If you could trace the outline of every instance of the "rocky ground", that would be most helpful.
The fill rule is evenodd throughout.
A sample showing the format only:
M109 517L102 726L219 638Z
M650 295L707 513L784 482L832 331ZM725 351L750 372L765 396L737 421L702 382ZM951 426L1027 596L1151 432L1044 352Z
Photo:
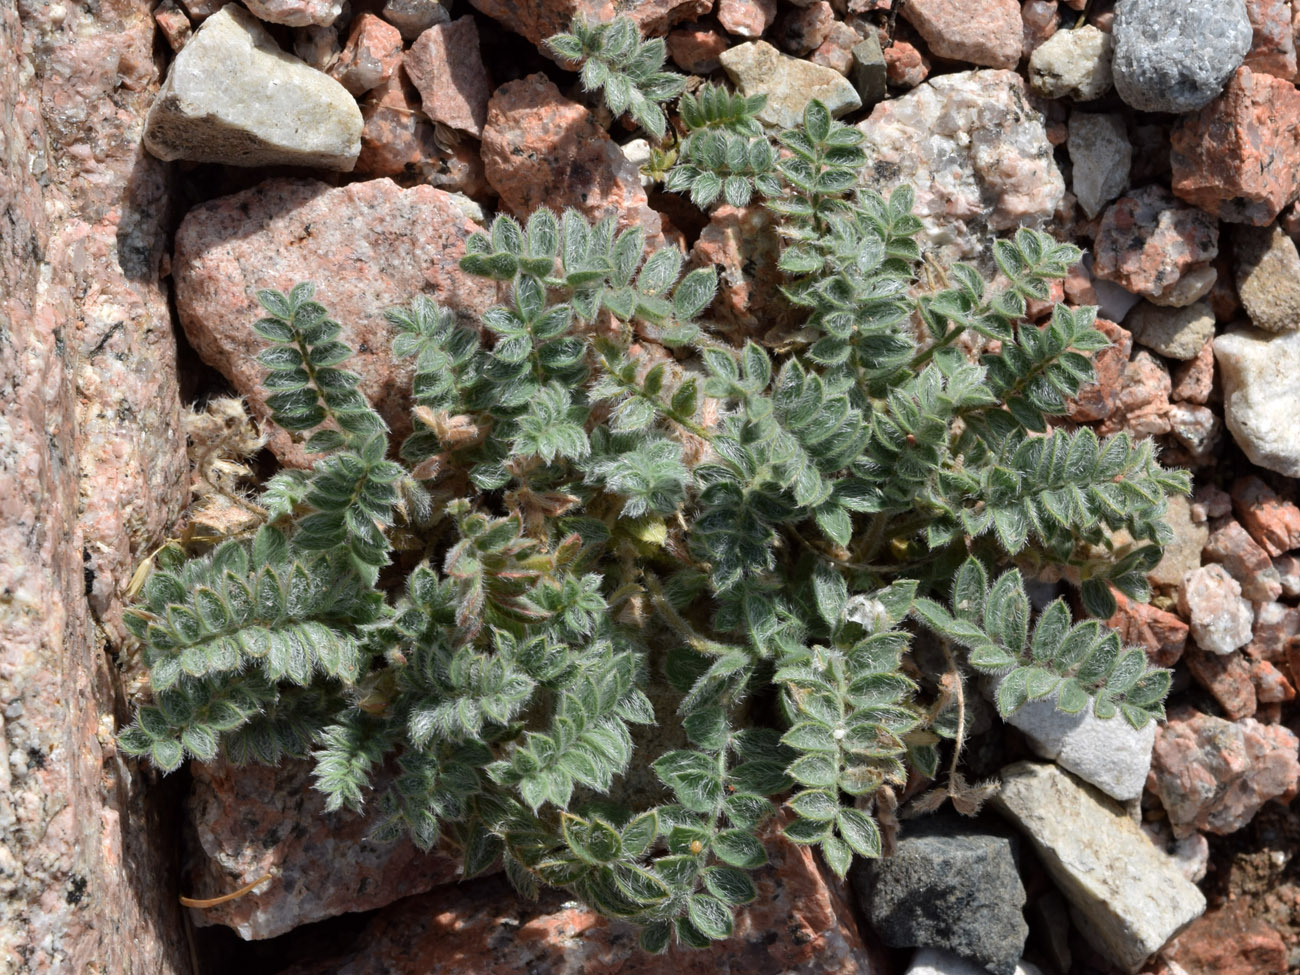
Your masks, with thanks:
M782 973L1135 972L1230 975L1300 970L1300 885L1296 687L1300 669L1300 92L1296 91L1300 5L1288 0L583 0L64 0L23 0L0 8L0 405L0 534L0 657L5 753L0 759L0 971L327 973L683 972ZM458 886L452 860L368 842L361 820L325 811L304 770L201 767L159 785L116 755L112 735L140 686L120 617L133 570L176 526L189 501L183 409L215 392L235 391L265 418L251 332L255 290L313 279L358 352L364 387L397 430L406 422L404 368L390 358L382 310L424 291L467 317L493 303L496 293L456 268L465 237L493 213L574 205L593 218L611 213L718 270L724 285L711 313L724 329L762 339L794 323L776 291L776 239L761 207L700 210L661 191L647 174L651 148L538 49L577 12L603 18L618 10L665 38L677 70L769 96L764 122L790 125L813 96L865 133L871 187L915 186L926 246L939 261L970 260L991 274L990 241L1022 225L1046 229L1087 251L1056 297L1098 306L1111 347L1097 354L1098 381L1072 404L1069 422L1157 438L1165 462L1193 469L1196 494L1169 509L1176 540L1154 572L1152 605L1121 604L1111 624L1177 675L1167 724L1144 732L1026 709L1005 729L974 703L968 761L972 777L1002 776L1002 793L978 819L909 820L895 855L838 886L804 848L778 844L734 940L710 952L640 957L632 934L556 897L520 903L498 877ZM221 906L180 912L175 896L213 897L269 873L274 881ZM271 436L275 461L303 463L295 444Z

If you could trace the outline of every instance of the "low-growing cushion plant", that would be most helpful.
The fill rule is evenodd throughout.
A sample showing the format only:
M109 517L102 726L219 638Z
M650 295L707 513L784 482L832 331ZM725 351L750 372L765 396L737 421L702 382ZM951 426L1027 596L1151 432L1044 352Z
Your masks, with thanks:
M310 285L260 294L268 403L276 423L302 440L315 465L273 475L250 504L264 524L205 551L165 549L127 620L151 669L153 697L119 739L124 750L172 771L187 758L267 762L310 755L329 809L372 807L377 834L459 849L467 878L500 864L521 893L562 886L605 915L640 923L646 950L728 938L736 906L751 901L771 830L818 849L836 874L883 849L879 822L910 773L939 776L940 747L960 747L960 672L999 675L997 707L1004 716L1034 698L1139 726L1161 715L1170 677L1094 618L1076 622L1062 598L1033 616L1020 569L1054 571L1077 584L1085 612L1103 619L1113 611L1112 586L1139 600L1165 540L1165 495L1188 490L1187 474L1161 469L1149 442L1053 424L1093 373L1088 354L1107 345L1090 310L1057 306L1043 325L1026 319L1027 301L1044 301L1079 252L1029 229L993 247L1006 287L992 292L976 269L959 263L917 280L921 257L908 187L886 198L856 187L866 159L858 134L812 101L799 128L769 138L753 118L763 102L707 87L680 101L682 136L668 183L704 206L761 200L779 219L784 297L807 316L781 348L724 340L707 318L717 285L712 269L686 270L675 248L647 254L642 230L539 208L523 225L504 214L468 242L462 269L504 283L507 299L471 328L425 297L390 313L396 355L414 359L412 433L397 443L344 366L351 352ZM680 90L658 76L663 53L624 29L583 29L554 46L568 58L602 51L606 66L583 77L658 134L655 96ZM909 649L918 634L942 647L953 667L941 674L918 672ZM652 768L663 790L628 792L621 779L632 763ZM615 79L624 60L636 69L628 91Z

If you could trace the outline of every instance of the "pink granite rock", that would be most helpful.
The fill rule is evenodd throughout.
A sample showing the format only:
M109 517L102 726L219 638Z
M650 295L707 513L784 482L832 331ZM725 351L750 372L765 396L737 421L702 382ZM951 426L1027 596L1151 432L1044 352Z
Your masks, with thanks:
M1137 189L1116 201L1104 212L1097 234L1093 272L1096 277L1113 282L1133 293L1156 299L1173 290L1187 273L1209 264L1218 253L1218 229L1216 221L1206 213L1177 201L1160 185L1150 185Z
M402 62L402 39L399 30L374 14L367 12L362 14L354 21L343 52L327 72L353 95L360 96L388 80Z
M695 74L708 74L720 68L719 55L729 47L727 36L716 28L699 24L686 24L670 31L666 39L670 59L684 71Z
M1271 74L1288 81L1293 81L1297 73L1296 32L1293 23L1293 4L1288 0L1246 0L1247 12L1253 28L1252 46L1244 61L1245 66L1256 72Z
M1193 678L1212 694L1229 720L1236 720L1253 716L1256 712L1257 702L1255 686L1251 678L1251 663L1240 650L1224 655L1209 652L1193 646L1182 658Z
M1300 558L1293 554L1286 554L1273 559L1273 566L1278 572L1283 588L1283 594L1288 597L1293 598L1300 595Z
M780 241L771 212L761 206L737 208L724 205L717 208L692 249L692 265L715 268L719 279L718 292L708 314L733 337L759 339L770 331L776 333L795 327L806 317L793 308L778 291L784 280L775 265L780 252Z
M363 128L361 138L362 147L354 172L372 177L390 176L406 185L424 183L451 192L459 192L479 200L495 195L485 180L482 159L473 141L449 143L440 142L434 126L421 114L419 94L400 71L396 75L374 90L362 105Z
M1253 660L1250 664L1250 677L1255 689L1255 695L1260 704L1284 703L1293 700L1296 696L1296 689L1288 679L1286 674L1271 662L1266 660Z
M1221 95L1197 113L1181 117L1171 135L1172 186L1175 195L1226 221L1264 225L1271 223L1285 206L1300 196L1300 93L1291 81L1239 67Z
M1156 667L1172 667L1183 655L1189 631L1189 626L1177 616L1146 603L1135 602L1117 590L1111 589L1117 605L1116 613L1105 622L1107 626L1117 631L1126 645L1140 646L1146 648L1148 660Z
M875 975L889 970L860 934L842 884L828 877L810 849L775 839L769 842L770 864L755 875L758 900L738 912L733 938L703 950L674 948L664 957L638 951L635 928L600 918L556 892L546 892L534 903L517 898L503 879L496 878L439 890L400 902L379 913L348 950L334 956L301 960L280 975L382 975L396 971L438 975L506 975L571 972L586 975L801 975Z
M909 42L896 39L892 45L883 51L889 83L897 87L911 89L923 83L929 74L931 66L929 61L921 51Z
M748 39L759 38L775 20L777 9L776 0L716 0L715 15L723 28L733 35Z
M1026 58L1039 46L1055 33L1059 24L1058 0L1027 0L1021 7L1022 31L1022 56Z
M1253 615L1249 604L1242 598L1240 584L1219 564L1209 564L1187 573L1178 594L1180 614L1189 621L1192 637L1201 648L1217 654L1228 654L1250 642L1252 635Z
M1235 480L1232 489L1232 497L1236 515L1252 538L1271 556L1278 556L1300 547L1300 507L1280 497L1261 478L1249 476Z
M173 52L180 50L192 35L192 28L188 16L173 0L163 0L154 11L154 18Z
M258 765L236 768L224 763L192 766L194 779L186 813L198 847L189 852L189 897L210 898L234 890L269 873L273 878L244 897L210 908L190 910L193 922L201 927L220 924L233 928L245 941L272 938L301 925L350 912L370 910L457 880L460 862L447 853L422 853L406 838L387 844L366 839L373 822L349 811L325 812L325 797L312 787L311 762L292 760L276 768Z
M244 0L244 4L255 16L265 21L295 27L302 27L311 25L322 26L330 25L340 16L345 0Z
M1288 642L1300 632L1300 609L1277 602L1260 602L1254 606L1254 628L1251 642L1245 648L1246 655L1251 658L1275 662L1284 661Z
M481 58L478 32L474 17L464 16L452 22L433 26L420 35L405 56L404 65L409 77L421 94L425 114L432 120L477 136L482 136L492 85Z
M275 178L237 194L210 201L190 211L177 231L173 271L179 317L193 346L207 362L223 373L247 400L254 417L267 422L262 368L254 359L262 344L249 325L261 315L254 294L261 288L288 289L301 280L318 284L317 297L344 326L340 337L356 352L347 365L362 375L361 387L399 438L409 429L410 364L391 357L391 327L382 316L386 309L425 293L472 323L495 301L495 287L463 273L457 266L467 236L476 228L448 193L423 185L405 191L390 180L380 179L333 188L314 180ZM284 464L303 465L307 456L286 432L272 427L270 446Z
M902 96L877 104L870 117L858 126L865 136L863 146L871 160L862 179L867 186L885 193L904 182L916 188L915 212L923 225L922 242L942 261L989 257L989 230L1005 231L1022 226L1047 227L1066 189L1046 135L1042 115L1035 107L1022 77L1012 71L982 70L941 75Z
M698 19L711 9L713 0L638 0L634 4L621 0L470 0L475 8L537 44L553 34L567 30L574 16L581 15L592 21L607 21L618 15L631 16L647 36L661 35L676 23Z
M626 157L588 109L563 97L554 83L539 73L500 86L490 100L481 151L487 178L506 207L522 218L541 205L558 210L574 206L592 221L616 213L622 226L641 225L651 245L662 242L662 225L658 213L650 207L636 166Z
M1190 505L1190 514L1193 521L1202 522L1220 518L1231 513L1232 509L1231 496L1212 482L1203 482L1194 487Z
M791 8L777 21L771 40L777 46L793 56L804 56L820 46L828 37L832 26L836 23L833 9L827 0L818 0L810 5Z
M1203 405L1208 401L1213 388L1214 368L1213 343L1209 340L1194 359L1175 364L1171 373L1172 379L1171 400L1182 401Z
M1272 566L1269 554L1234 520L1229 519L1212 532L1203 551L1205 561L1221 564L1241 584L1243 597L1254 602L1271 602L1281 595L1281 582Z
M0 193L5 215L0 224L0 506L0 697L0 969L22 973L145 972L179 975L190 971L166 848L175 836L143 777L115 751L114 732L130 698L130 668L118 669L109 651L121 649L120 600L136 561L158 544L185 503L185 461L175 367L175 345L159 271L168 225L166 169L140 151L143 120L160 81L154 55L157 29L148 0L69 0L60 4L0 4Z
M1117 324L1100 318L1096 322L1096 327L1110 339L1111 344L1091 355L1096 379L1082 386L1077 397L1067 402L1067 416L1072 422L1084 423L1104 419L1112 413L1118 403L1132 350L1132 334Z
M1180 973L1215 975L1282 975L1289 970L1289 947L1281 932L1264 918L1252 915L1251 903L1260 903L1253 898L1233 899L1195 920L1164 949L1159 957L1164 961L1165 975Z
M1160 358L1144 350L1139 350L1125 366L1122 383L1112 411L1105 416L1096 431L1103 436L1126 431L1137 437L1157 435L1170 432L1170 401L1171 381L1167 367Z
M836 21L831 26L826 38L807 58L811 62L831 69L848 76L853 69L854 59L852 50L862 39L857 32L842 22ZM859 90L860 96L864 92Z
M1158 729L1148 787L1160 797L1176 836L1199 830L1226 836L1247 824L1263 803L1295 788L1300 777L1296 735L1282 725L1267 726L1249 718L1233 722L1182 707L1172 712L1166 725Z
M902 14L926 41L931 52L936 56L987 67L1013 69L1018 65L1023 45L1023 27L1020 4L1015 0L910 0L902 9Z

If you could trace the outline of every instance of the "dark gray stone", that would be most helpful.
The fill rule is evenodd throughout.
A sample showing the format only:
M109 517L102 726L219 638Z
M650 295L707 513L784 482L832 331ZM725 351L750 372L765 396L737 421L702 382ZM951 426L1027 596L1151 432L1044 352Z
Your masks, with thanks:
M861 41L852 47L850 52L852 57L851 80L861 99L863 106L871 106L884 99L887 89L887 67L879 41L874 33L870 33Z
M1116 5L1113 32L1115 47L1113 66L1114 84L1121 98L1132 107L1145 111L1182 113L1200 109L1217 96L1250 49L1253 33L1245 0L1121 0Z
M926 947L946 949L986 967L996 975L1014 975L1029 931L1022 912L1027 898L1018 873L1018 840L1014 835L948 814L906 822L894 856L860 863L853 873L853 884L865 913L883 942L892 947Z

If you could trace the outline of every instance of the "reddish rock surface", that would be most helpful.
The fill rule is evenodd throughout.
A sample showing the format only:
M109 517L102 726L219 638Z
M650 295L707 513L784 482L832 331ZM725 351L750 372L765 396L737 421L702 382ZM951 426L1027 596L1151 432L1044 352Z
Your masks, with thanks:
M1153 184L1136 190L1118 200L1105 211L1098 229L1093 270L1095 276L1115 283L1133 293L1156 299L1173 290L1188 272L1207 265L1218 253L1218 229L1216 221L1206 213L1175 200L1163 187Z
M1172 186L1175 195L1226 221L1264 225L1272 222L1286 205L1300 196L1300 93L1292 82L1245 67L1239 68L1221 95L1199 112L1181 117L1171 133Z
M862 39L855 31L843 23L838 21L833 23L826 38L808 57L811 62L827 67L847 76L852 70L854 62L852 50Z
M163 0L154 11L154 18L172 50L179 51L192 35L191 24L185 12L172 0Z
M772 41L785 52L798 57L804 56L820 46L827 38L835 21L834 12L828 0L818 0L808 6L789 8L776 24Z
M1177 616L1146 603L1135 602L1117 590L1111 589L1117 604L1116 613L1106 621L1107 626L1119 632L1124 644L1145 647L1149 662L1158 667L1172 667L1183 655L1189 632L1189 626Z
M353 95L361 95L387 81L402 62L402 39L399 30L374 14L367 12L362 14L354 21L343 51L328 73Z
M747 39L759 38L775 20L777 9L776 0L718 0L715 10L715 14L723 28L735 36Z
M1220 563L1241 584L1243 597L1255 602L1267 602L1277 599L1281 592L1281 584L1268 553L1236 521L1231 520L1212 532L1203 551L1205 561Z
M1233 505L1237 517L1248 532L1270 556L1279 556L1300 546L1300 507L1280 497L1261 479L1253 475L1237 479L1232 488Z
M1169 416L1171 381L1168 369L1160 358L1142 349L1126 363L1120 389L1113 408L1096 429L1104 436L1126 430L1137 437L1168 433L1171 428Z
M466 16L446 24L435 25L421 34L405 55L404 65L409 77L421 94L425 114L432 120L477 136L482 135L492 88L490 78L481 58L478 32L474 17Z
M1297 73L1296 32L1292 22L1293 14L1293 4L1287 0L1246 0L1247 11L1253 27L1253 39L1251 49L1246 56L1244 64L1253 71L1270 74L1289 81L1294 80Z
M345 0L244 0L244 5L258 18L270 22L295 27L302 27L311 25L324 26L330 25L340 16Z
M1250 907L1244 902L1234 902L1205 914L1190 925L1161 953L1161 957L1178 965L1190 975L1279 975L1288 970L1288 948L1281 935L1263 920L1249 915Z
M188 820L198 846L190 852L189 897L211 898L236 889L269 873L273 879L246 896L210 908L190 910L196 925L227 925L248 941L275 937L301 925L349 912L370 910L457 880L460 861L439 853L422 854L407 838L393 843L376 843L365 838L375 823L349 811L326 813L324 796L312 787L311 762L289 761L277 768L255 765L236 769L224 763L193 766L194 781L188 804Z
M1117 324L1104 319L1096 319L1096 327L1110 339L1112 344L1092 354L1092 360L1096 379L1082 386L1077 397L1067 403L1067 417L1074 422L1090 422L1106 418L1112 413L1119 399L1133 344L1131 333Z
M265 371L254 359L263 342L248 326L262 314L254 295L261 288L287 290L302 280L318 283L317 297L344 326L340 338L356 351L348 366L363 375L361 386L399 438L408 429L410 362L396 363L390 354L391 330L382 313L423 293L474 322L495 301L495 288L483 280L466 276L457 266L467 236L476 229L449 194L424 185L405 191L389 180L371 180L335 189L312 179L270 179L247 191L215 200L190 210L177 233L173 269L179 318L198 354L228 378L261 422L269 419L261 381ZM274 428L269 445L283 462L301 466L307 457L285 432Z
M754 905L738 912L734 937L707 950L671 949L667 956L649 956L636 949L636 929L599 917L552 891L531 904L517 898L503 879L492 878L467 885L448 887L406 900L380 913L358 938L353 948L338 956L300 962L281 975L317 975L325 970L339 975L386 975L397 969L429 975L553 975L616 972L620 975L843 975L864 975L887 971L866 948L849 909L842 886L828 879L810 849L781 841L768 842L772 863L754 876L760 894Z
M900 88L914 88L921 84L928 77L931 67L930 62L917 47L903 40L896 40L893 44L883 51L889 83Z
M1251 664L1239 650L1222 656L1193 647L1183 658L1193 678L1210 692L1221 707L1225 716L1231 720L1250 717L1256 713L1257 703L1255 686L1251 678Z
M1055 33L1059 25L1059 13L1057 0L1027 0L1021 7L1022 31L1022 56L1027 58L1034 50Z
M690 73L707 74L720 68L719 56L730 44L725 34L715 28L698 24L689 24L673 29L667 36L666 41L670 59L682 70Z
M1211 340L1205 344L1195 358L1175 365L1171 373L1172 386L1170 396L1173 401L1182 401L1203 405L1208 401L1213 388L1214 374L1213 344Z
M691 251L692 263L698 266L712 266L718 273L720 288L709 310L720 324L738 335L759 338L770 330L777 331L794 327L803 317L785 301L779 290L782 280L773 263L780 253L780 243L771 213L762 206L735 208L725 205L717 208Z
M693 20L708 12L712 6L712 0L639 0L635 3L625 3L618 0L550 0L546 3L535 0L470 0L476 9L536 43L556 33L567 30L574 16L581 15L592 21L605 22L617 15L631 16L648 35L660 35L677 22Z
M503 85L492 95L481 148L487 179L500 195L504 205L522 218L541 205L557 210L573 206L593 221L610 214L619 215L621 225L641 225L651 245L662 242L662 223L657 212L651 209L636 166L624 155L593 114L584 107L563 97L554 83L539 73Z
M105 633L120 635L120 596L139 556L156 545L186 501L173 337L158 271L168 218L165 169L139 150L144 116L159 83L152 4L141 0L60 3L26 5L0 5L0 193L6 217L0 223L0 505L0 593L0 676L4 701L0 742L0 969L34 973L189 972L168 845L175 828L134 769L115 750L113 736L126 694L106 647Z
M936 56L987 67L1015 69L1022 53L1024 25L1021 16L1021 8L1017 0L911 0L902 9L902 14L926 41L931 52Z
M1148 787L1159 796L1177 836L1199 830L1225 835L1245 826L1264 803L1295 788L1300 775L1296 749L1300 743L1293 732L1279 725L1264 725L1250 718L1233 722L1182 707L1171 712L1168 723L1158 730Z

